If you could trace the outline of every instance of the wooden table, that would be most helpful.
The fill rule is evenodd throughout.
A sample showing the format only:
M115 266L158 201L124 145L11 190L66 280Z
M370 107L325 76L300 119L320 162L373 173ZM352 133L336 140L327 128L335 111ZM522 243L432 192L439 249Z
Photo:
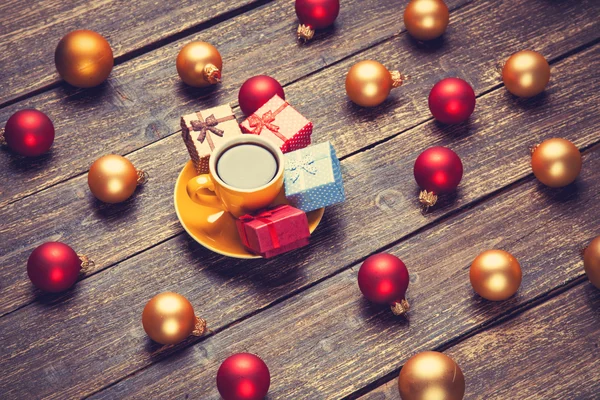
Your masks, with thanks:
M113 1L7 0L0 7L0 122L19 109L34 107L50 115L58 134L49 154L32 160L0 152L0 399L70 398L218 399L215 381L217 367L232 352L255 352L267 362L273 378L268 399L399 399L395 380L404 362L418 351L445 351L459 363L467 379L467 399L591 399L600 397L600 294L584 277L580 250L600 232L600 7L596 0L448 0L452 20L443 39L427 44L417 43L406 34L401 15L407 1L345 0L335 28L319 33L308 45L297 44L294 33L297 23L292 1L246 0ZM275 259L246 261L225 258L202 248L183 231L174 212L172 194L175 179L189 157L178 132L179 115L236 100L241 82L256 74L269 74L285 85L286 98L315 124L313 141L332 141L342 162L347 202L329 208L309 247ZM59 81L52 58L58 39L78 27L96 30L110 40L117 63L108 81L96 89L78 90ZM412 278L408 294L412 307L408 320L396 317L385 307L375 307L362 298L356 283L357 270L367 255L388 250L405 260ZM168 289L186 296L213 331L170 348L149 341L140 323L143 306L154 295ZM41 294L27 280L26 259L36 245L57 239L94 258L96 264L73 289L60 295ZM451 146L463 160L466 172L457 193L423 215L418 206L412 168L416 155L431 145ZM517 295L505 302L490 303L473 294L468 277L469 264L479 252L497 247L515 254L524 269L523 283ZM95 159L107 153L122 154L150 174L150 180L131 200L119 205L102 204L93 198L86 184L86 171ZM345 73L354 62L372 57L411 76L410 81L376 109L353 106L344 93ZM560 190L544 187L531 175L528 147L553 136L571 139L583 152L584 168L576 183ZM515 51L531 48L544 54L552 65L552 80L544 94L528 100L513 98L503 87L495 66ZM177 51L190 40L210 40L220 51L225 62L223 84L209 92L182 85L174 65ZM428 111L426 96L435 82L447 76L460 76L472 84L478 97L476 110L468 123L450 127L437 124Z

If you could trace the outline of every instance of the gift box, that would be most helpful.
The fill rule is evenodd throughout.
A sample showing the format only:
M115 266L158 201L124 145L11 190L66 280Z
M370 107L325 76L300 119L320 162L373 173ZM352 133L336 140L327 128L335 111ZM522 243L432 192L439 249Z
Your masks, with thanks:
M244 245L253 252L260 255L265 258L269 258L304 246L308 244L310 235L307 217L304 212L288 205L282 205L272 209L264 210L252 215L245 215L236 220L239 235Z
M277 95L276 95L239 125L244 133L260 135L270 140L279 147L283 153L289 152L304 148L310 144L313 124L292 107L290 104Z
M284 155L285 159L284 184L286 197L291 205L305 212L314 210L345 201L345 195L340 165L334 149L330 142L325 142Z
M210 156L215 147L225 141L242 134L239 127L232 110L228 104L201 111L181 117L182 136L194 165L195 169L198 174L205 174L209 172L209 162Z

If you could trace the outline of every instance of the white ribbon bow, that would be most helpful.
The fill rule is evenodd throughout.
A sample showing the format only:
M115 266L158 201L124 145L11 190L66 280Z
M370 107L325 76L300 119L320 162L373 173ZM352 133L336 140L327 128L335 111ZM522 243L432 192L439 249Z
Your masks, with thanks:
M286 165L285 169L291 173L291 178L293 183L296 183L300 176L300 171L301 169L313 175L316 175L317 171L314 158L310 155L306 155L297 161L297 159L289 160Z

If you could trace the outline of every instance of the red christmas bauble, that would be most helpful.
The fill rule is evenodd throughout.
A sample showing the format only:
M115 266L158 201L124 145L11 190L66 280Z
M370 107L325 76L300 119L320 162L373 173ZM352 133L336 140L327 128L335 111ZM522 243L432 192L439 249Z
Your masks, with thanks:
M443 123L450 124L456 124L467 120L474 110L476 101L475 94L472 87L464 80L457 78L447 78L436 83L429 93L429 108L435 119Z
M47 242L37 247L30 255L27 264L27 269L28 275L32 283L41 290L48 292L61 292L73 286L77 280L81 269L82 261L74 250L66 244L59 242Z
M295 0L295 8L299 21L303 24L313 29L323 29L333 24L339 14L340 6L339 0Z
M436 146L428 149L421 153L417 158L414 165L414 176L417 183L421 189L437 194L446 193L455 190L462 178L463 170L463 166L460 158L455 152L448 148L440 146Z
M249 115L253 113L270 100L276 94L283 99L285 99L284 91L283 88L278 81L271 77L264 75L260 75L247 79L241 87L238 96L239 105L245 115Z
M404 263L396 256L386 253L382 253L368 257L361 266L358 273L358 285L363 295L369 300L378 304L389 304L396 314L401 314L408 311L408 304L406 301L405 296L409 283L409 273Z
M227 358L221 365L217 373L217 387L224 400L262 400L267 394L270 384L270 375L269 370L265 362L257 356L249 353L238 353Z
M8 147L13 151L18 154L31 157L40 155L48 151L54 141L55 133L54 127L52 121L43 113L34 109L26 109L18 111L11 116L8 120L5 127L4 138Z

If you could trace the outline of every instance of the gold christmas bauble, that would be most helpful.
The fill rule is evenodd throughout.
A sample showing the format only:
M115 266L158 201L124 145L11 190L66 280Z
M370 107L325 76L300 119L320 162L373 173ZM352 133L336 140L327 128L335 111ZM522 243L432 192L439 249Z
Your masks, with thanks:
M384 102L392 89L401 85L404 78L398 71L390 71L379 62L371 60L366 60L357 63L352 66L347 74L345 86L347 94L352 101L357 104L364 107L374 107Z
M544 141L532 151L531 166L534 174L539 181L550 187L563 187L573 182L580 173L582 165L582 159L581 154L577 147L571 142L565 139L559 138L552 138Z
M88 185L93 195L100 200L107 203L118 203L127 200L134 192L137 186L143 179L143 173L137 170L129 160L119 155L107 155L100 158L93 163L88 173Z
M447 5L441 0L411 0L407 6L404 13L404 23L408 32L415 38L422 41L426 41L438 38L445 32L449 22L449 11Z
M222 67L222 59L220 53L215 47L208 43L200 41L194 41L184 46L180 51L177 57L176 64L177 70L180 77L186 84L195 87L204 87L219 83L221 79Z
M516 293L520 286L522 278L522 274L520 265L516 259L508 252L501 250L487 250L478 255L472 263L470 269L470 281L473 288L480 296L488 300L495 301L506 300Z
M502 71L502 79L507 90L513 94L520 97L532 97L538 95L544 90L548 83L550 78L550 67L546 59L539 53L534 51L524 50L513 54L506 62Z
M585 250L584 255L584 266L587 277L596 288L600 289L600 236L599 236L592 240Z
M401 369L398 381L398 386L402 400L459 400L463 399L465 391L465 378L460 368L456 362L449 357L442 353L431 351L426 351L417 354L410 358Z
M87 88L98 86L107 79L114 65L113 53L110 45L104 37L94 31L86 30L77 30L69 33L60 40L55 51L55 64L58 72L63 79L70 84L76 87Z
M185 297L179 294L171 292L163 292L153 297L145 306L142 315L142 322L144 330L152 340L162 344L175 344L182 341L194 332L197 322L192 305Z

